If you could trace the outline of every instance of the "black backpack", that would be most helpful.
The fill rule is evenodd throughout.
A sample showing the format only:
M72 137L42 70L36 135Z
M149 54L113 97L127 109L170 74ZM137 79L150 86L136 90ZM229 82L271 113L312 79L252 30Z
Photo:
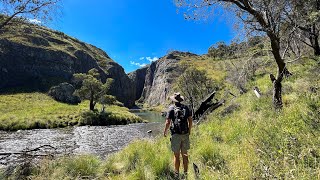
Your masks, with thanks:
M174 115L174 119L172 119L171 127L170 129L172 134L187 134L189 131L187 119L187 111L185 107L179 107L175 106L173 110Z

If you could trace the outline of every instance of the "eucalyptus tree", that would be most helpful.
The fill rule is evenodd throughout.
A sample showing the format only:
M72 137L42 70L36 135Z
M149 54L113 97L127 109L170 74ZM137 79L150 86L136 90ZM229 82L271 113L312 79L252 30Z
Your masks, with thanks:
M15 18L20 17L31 19L38 21L45 21L52 20L52 17L55 15L56 11L55 11L59 5L60 4L60 0L0 0L0 13L2 14L0 18L0 29L2 29L10 23Z
M274 59L277 65L277 77L271 74L270 78L273 84L273 103L276 108L282 108L282 87L281 83L284 77L291 74L288 70L285 62L280 52L283 28L284 30L286 27L286 21L284 13L289 4L289 0L175 0L176 5L186 12L184 17L194 19L205 18L212 12L223 10L239 18L248 32L255 32L265 34L269 38Z

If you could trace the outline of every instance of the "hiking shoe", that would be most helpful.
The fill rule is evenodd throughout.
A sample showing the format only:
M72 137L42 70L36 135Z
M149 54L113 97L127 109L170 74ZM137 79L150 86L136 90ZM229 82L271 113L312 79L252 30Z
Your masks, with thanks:
M186 180L187 180L188 176L188 174L189 173L185 172L184 173L181 178L181 179Z
M179 172L174 172L174 178L175 180L179 180Z

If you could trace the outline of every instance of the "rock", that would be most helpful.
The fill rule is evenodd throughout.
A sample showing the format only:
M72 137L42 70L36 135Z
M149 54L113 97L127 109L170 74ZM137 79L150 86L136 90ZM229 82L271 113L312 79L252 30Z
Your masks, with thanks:
M91 68L96 68L101 75L101 79L104 83L107 78L113 78L114 82L111 89L111 95L114 95L118 101L122 102L125 106L130 107L134 105L135 98L134 89L131 81L120 65L115 62L102 50L92 45L80 41L74 38L68 36L63 33L51 30L47 28L31 24L21 23L19 24L13 24L8 28L3 30L0 39L0 93L4 93L13 89L17 92L34 91L47 92L52 86L56 86L63 82L70 82L74 73L87 73Z
M261 96L261 93L258 87L254 87L254 89L253 89L255 94L257 97L258 98L262 97Z
M197 55L187 52L183 52L173 51L173 52L161 58L157 61L152 62L149 66L139 69L129 74L129 78L132 80L135 91L136 99L141 103L145 103L151 106L156 106L165 103L168 99L173 90L172 88L176 79L186 70L178 64L180 59L184 57L192 57Z
M80 98L76 96L73 95L75 89L71 84L67 83L62 83L57 86L51 87L48 93L48 95L52 97L56 100L60 102L71 104L77 104L81 102Z
M128 74L128 75L132 82L134 87L135 100L137 100L141 97L144 87L146 75L147 71L149 67L149 65L135 71Z

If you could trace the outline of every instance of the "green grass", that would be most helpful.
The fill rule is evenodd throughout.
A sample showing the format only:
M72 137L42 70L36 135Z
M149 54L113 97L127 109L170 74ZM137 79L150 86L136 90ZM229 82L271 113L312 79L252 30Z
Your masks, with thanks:
M76 50L81 50L92 57L96 59L98 64L103 66L105 62L110 62L114 61L107 56L106 56L104 52L100 49L92 45L82 42L75 38L66 35L62 32L52 30L45 27L34 24L29 23L19 21L21 22L16 22L4 28L4 32L2 33L0 38L9 40L13 42L31 47L42 48L40 49L55 51L60 51L67 54L72 57L76 57L74 54ZM38 44L33 41L38 38ZM68 48L72 47L72 49Z
M52 128L63 127L81 124L82 125L86 125L86 123L83 123L82 116L84 112L88 111L89 107L88 106L89 103L86 100L78 105L70 105L58 102L54 100L50 97L45 94L39 93L25 93L23 94L0 95L0 130L16 130L23 129L46 128ZM114 125L118 122L124 123L125 122L141 122L141 119L137 116L129 112L127 108L123 107L115 106L107 106L106 109L107 117L107 121L112 121ZM96 108L100 109L101 108L98 104Z
M319 64L307 59L295 64L291 64L289 68L294 75L288 79L284 80L283 86L284 90L283 94L284 108L280 111L275 111L272 105L272 85L267 75L259 75L247 84L247 88L251 89L255 86L259 86L263 94L260 99L255 96L252 90L232 100L228 99L227 103L209 116L206 121L194 128L191 136L190 163L190 170L189 179L194 179L194 174L192 170L192 163L197 164L200 169L200 179L320 179L320 95L319 90L320 84L319 71ZM170 151L169 138L160 137L154 140L143 140L135 141L121 151L110 156L105 160L97 160L97 163L92 163L95 171L90 171L89 178L104 179L171 179L173 170L172 155ZM92 157L84 156L68 157L64 163L64 158L42 162L40 167L29 176L35 179L43 179L53 174L56 179L73 179L88 176L87 172L78 167L86 166ZM77 161L79 166L72 166L67 172L70 163ZM312 88L319 88L313 92ZM78 162L77 159L85 159Z

